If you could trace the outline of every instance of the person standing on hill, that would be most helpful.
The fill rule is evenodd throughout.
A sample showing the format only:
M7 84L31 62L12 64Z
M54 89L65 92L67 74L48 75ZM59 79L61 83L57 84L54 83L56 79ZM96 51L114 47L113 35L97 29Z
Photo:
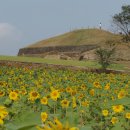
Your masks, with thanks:
M102 26L102 25L100 21L99 27L101 30Z

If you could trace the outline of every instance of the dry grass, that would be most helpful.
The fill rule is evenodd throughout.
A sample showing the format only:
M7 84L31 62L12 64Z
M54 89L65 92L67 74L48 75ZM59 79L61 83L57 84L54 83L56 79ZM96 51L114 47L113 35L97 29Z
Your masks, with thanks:
M122 38L118 35L116 35L110 32L104 30L94 29L79 29L81 30L77 30L63 34L64 35L60 35L55 37L40 41L29 46L28 46L29 48L36 47L54 46L59 46L72 45L70 46L75 45L79 45L96 44L101 45L105 43L108 40L119 40Z

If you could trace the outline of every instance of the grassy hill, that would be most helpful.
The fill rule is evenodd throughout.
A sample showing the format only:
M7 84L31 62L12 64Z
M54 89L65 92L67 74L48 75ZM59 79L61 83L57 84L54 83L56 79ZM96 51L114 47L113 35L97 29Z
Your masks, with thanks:
M57 36L44 40L38 42L28 46L25 48L35 48L40 47L57 46L71 46L69 45L74 46L79 45L96 44L101 45L107 41L108 40L119 40L122 38L118 35L116 35L110 32L104 30L96 29L78 29L80 30L76 30L71 32L66 33L62 35Z
M102 46L109 40L117 41L121 41L121 35L117 35L110 32L104 30L94 29L79 29L81 30L77 30L70 32L64 34L44 40L38 42L24 48L23 49L23 50L25 53L24 49L26 50L31 49L33 52L37 47L40 51L40 49L48 47L53 47L58 46L63 48L63 46L67 46L71 47L72 46L87 45L95 45ZM31 57L27 57L25 56L30 56L25 54L21 56L23 57L12 57L0 56L0 60L14 61L28 62L43 63L59 65L81 66L85 67L100 68L100 66L97 62L96 60L86 59L86 61L80 61L72 59L70 60L61 60L64 58L57 58L57 56L61 55L62 51L59 55L59 53L55 55L56 54L48 54L46 57L42 58L36 58L37 54L35 55L30 55ZM119 60L115 62L117 64L112 65L112 69L125 70L129 71L130 73L130 44L128 43L120 43L116 44L118 45L116 49L116 58ZM86 56L90 58L93 57L91 58L95 57L93 55L95 50L89 50L91 51L87 51L87 53L81 52L81 56L83 54L84 58ZM40 57L42 56L37 56ZM50 56L49 58L47 57Z
M116 45L116 53L114 58L118 61L120 60L120 61L124 60L125 61L130 61L130 43L123 43L121 39L122 39L122 35L116 34L110 32L105 30L95 29L78 29L80 30L75 30L61 35L50 38L43 40L40 41L23 48L20 49L18 55L31 56L37 57L48 58L48 57L54 59L56 58L61 59L80 59L80 58L82 55L84 60L89 60L96 59L95 55L94 54L95 50L94 49L100 46L106 46L106 43L108 43L108 41L113 41ZM74 49L77 48L78 46L78 49ZM91 47L90 48L90 49L87 48Z

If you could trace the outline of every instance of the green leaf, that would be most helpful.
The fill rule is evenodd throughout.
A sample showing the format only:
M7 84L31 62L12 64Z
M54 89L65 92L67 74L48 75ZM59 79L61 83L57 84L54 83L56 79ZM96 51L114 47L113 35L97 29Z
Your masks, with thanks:
M36 130L36 125L31 125L33 126L28 126L18 129L19 130Z
M80 130L93 130L91 126L83 126L85 127L81 127Z
M115 124L115 126L110 130L124 130L121 126L121 125L122 124L119 123Z
M119 105L117 104L126 105L130 105L130 98L126 97L126 98L119 99L112 101L109 102L110 105Z
M7 124L6 123L7 130L35 130L36 129L35 126L41 123L40 114L41 113L35 112L36 113L32 112L25 112L27 113L23 113L13 121Z

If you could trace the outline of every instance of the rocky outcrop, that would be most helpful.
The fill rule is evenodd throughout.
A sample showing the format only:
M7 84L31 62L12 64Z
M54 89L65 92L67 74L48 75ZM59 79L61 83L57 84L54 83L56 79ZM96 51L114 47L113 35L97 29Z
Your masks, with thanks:
M23 48L19 50L18 56L23 56L21 55L28 56L44 57L47 57L49 55L60 55L61 59L72 59L70 58L75 59L79 59L80 55L84 52L92 50L98 47L97 45L82 45L78 46L53 46L49 47L35 48Z
M92 49L94 50L87 51L81 54L80 58L78 59L81 60L96 60L97 58L96 53L95 55L96 49Z

